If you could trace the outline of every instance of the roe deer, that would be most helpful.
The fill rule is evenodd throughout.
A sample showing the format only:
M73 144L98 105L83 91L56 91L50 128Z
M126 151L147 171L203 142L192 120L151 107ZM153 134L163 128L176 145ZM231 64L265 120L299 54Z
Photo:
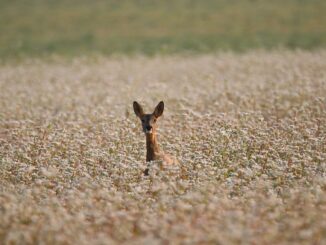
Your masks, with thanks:
M135 114L140 118L142 125L143 131L146 137L146 150L147 148L146 161L148 162L152 161L161 160L163 165L177 165L178 161L176 159L172 158L168 155L163 153L160 149L157 141L157 137L156 133L157 125L156 123L158 118L163 114L164 106L163 101L159 102L152 114L145 114L141 106L138 102L134 101L133 106ZM148 167L144 172L145 175L148 175L149 169Z

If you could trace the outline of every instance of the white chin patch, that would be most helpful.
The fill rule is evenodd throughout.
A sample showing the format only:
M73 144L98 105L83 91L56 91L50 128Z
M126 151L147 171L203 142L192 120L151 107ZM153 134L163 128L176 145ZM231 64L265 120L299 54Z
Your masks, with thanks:
M145 133L148 134L152 133L152 128L151 130L147 130L146 128Z

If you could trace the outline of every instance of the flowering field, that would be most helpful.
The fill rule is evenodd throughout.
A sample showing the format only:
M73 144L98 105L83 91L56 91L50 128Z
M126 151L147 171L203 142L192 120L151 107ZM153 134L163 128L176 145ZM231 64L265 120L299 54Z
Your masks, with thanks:
M221 53L217 55L116 58L92 57L85 58L42 60L25 60L18 63L4 63L0 65L0 239L2 244L160 244L178 243L223 244L326 244L326 52L276 51L272 52L252 51L246 54ZM179 168L160 170L157 163L153 163L148 177L144 176L145 162L145 139L139 122L132 109L133 99L141 102L149 113L161 99L165 102L164 116L159 121L159 141L162 148L170 154L176 156L181 164Z

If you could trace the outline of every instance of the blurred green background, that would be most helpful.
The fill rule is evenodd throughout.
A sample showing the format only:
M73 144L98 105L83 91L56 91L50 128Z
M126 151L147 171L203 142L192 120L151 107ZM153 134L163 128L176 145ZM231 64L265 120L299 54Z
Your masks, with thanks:
M92 0L0 0L0 55L1 59L30 56L46 56L50 54L57 54L67 56L98 54L135 54L140 53L149 55L158 54L183 53L206 53L221 50L230 50L243 51L255 48L292 48L312 49L326 46L326 0L170 0Z

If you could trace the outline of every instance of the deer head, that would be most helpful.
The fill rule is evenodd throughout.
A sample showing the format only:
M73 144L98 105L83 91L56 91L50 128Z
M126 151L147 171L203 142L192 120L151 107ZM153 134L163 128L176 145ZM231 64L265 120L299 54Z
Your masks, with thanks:
M138 116L140 119L142 124L143 132L146 134L152 134L156 132L157 125L156 123L158 118L163 114L164 108L164 103L163 101L159 102L155 109L153 113L149 114L145 114L142 107L138 102L134 101L133 104L134 111L137 117Z

